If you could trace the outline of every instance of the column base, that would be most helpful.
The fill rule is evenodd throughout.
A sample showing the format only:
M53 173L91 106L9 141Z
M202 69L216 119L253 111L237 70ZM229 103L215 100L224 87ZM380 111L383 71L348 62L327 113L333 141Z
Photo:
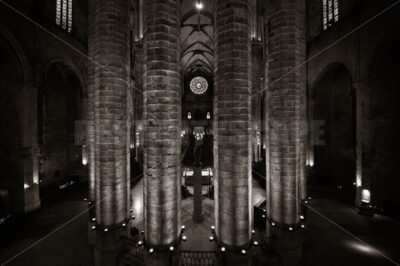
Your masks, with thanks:
M177 265L177 255L166 251L162 252L158 252L155 254L151 254L147 251L144 257L145 259L145 265L148 266L164 266Z
M302 259L302 250L303 236L303 232L299 231L289 231L284 229L274 228L275 241L271 241L275 249L279 256L280 261L282 266L294 266L301 265Z
M119 257L121 253L122 249L122 241L121 236L128 233L126 228L117 228L119 229L114 229L107 232L100 231L96 230L94 253L94 260L96 266L117 266L119 262Z
M252 262L252 258L251 254L241 255L240 252L224 252L219 259L218 265L225 266L235 265L236 266L248 266L252 265L251 260Z

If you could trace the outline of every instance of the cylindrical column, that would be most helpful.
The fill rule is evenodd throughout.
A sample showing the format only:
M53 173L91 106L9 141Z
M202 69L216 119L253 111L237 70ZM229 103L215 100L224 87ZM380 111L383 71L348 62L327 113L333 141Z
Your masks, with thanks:
M270 220L281 225L289 225L299 223L300 202L305 196L305 143L307 135L306 116L306 65L301 66L305 61L306 57L305 22L305 0L283 0L276 1L267 8L269 13L266 30L267 42L266 74L267 86L267 98L266 102L267 116L267 215Z
M181 184L180 162L181 142L180 138L181 122L181 93L180 54L180 14L178 8L179 0L147 0L145 8L145 26L144 47L145 57L144 106L143 115L145 124L144 130L144 221L146 246L159 246L168 245L176 241L180 232Z
M88 89L87 87L88 95L87 108L86 129L87 137L86 135L87 146L88 160L89 166L88 197L90 202L95 202L95 153L94 144L95 140L94 129L94 120L95 116L94 105L94 74L96 63L95 65L94 58L95 45L94 36L94 0L89 0L88 32L88 55L90 59L88 61Z
M23 182L25 182L19 186L24 187L24 212L31 212L36 210L41 207L41 202L39 194L39 178L38 151L37 128L37 87L24 86L19 92L20 92L18 99L18 107L20 115L20 126L22 134L20 140L21 159L20 159Z
M215 15L216 20L215 27L216 36L215 47L216 56L215 81L215 95L216 99L215 118L215 143L216 173L215 187L216 191L216 231L218 240L225 245L235 247L245 246L249 243L251 235L252 214L251 207L251 136L250 69L250 28L248 4L248 0L218 0Z
M94 58L96 62L94 91L95 103L95 123L94 127L95 139L96 207L96 223L99 228L112 227L120 224L126 221L129 212L128 201L129 182L128 169L129 123L128 104L129 72L130 64L129 60L128 0L96 0L94 4L94 22L95 32L93 40L95 47Z

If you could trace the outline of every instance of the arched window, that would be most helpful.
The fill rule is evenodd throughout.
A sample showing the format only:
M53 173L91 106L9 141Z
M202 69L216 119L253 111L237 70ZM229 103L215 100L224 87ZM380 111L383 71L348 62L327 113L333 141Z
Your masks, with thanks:
M339 5L338 0L322 0L322 2L323 26L324 30L325 30L334 25L334 23L338 21L339 19Z
M73 17L72 16L73 8L72 10L73 4L73 0L56 0L56 24L60 26L69 32L71 32L72 28L72 21Z

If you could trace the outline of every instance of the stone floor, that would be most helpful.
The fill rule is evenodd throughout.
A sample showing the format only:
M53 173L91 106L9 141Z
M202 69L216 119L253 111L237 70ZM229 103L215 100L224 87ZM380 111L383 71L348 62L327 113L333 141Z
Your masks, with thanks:
M358 215L355 209L337 201L330 199L318 198L310 201L308 210L307 237L304 242L303 257L304 265L316 266L325 265L399 265L400 257L398 250L400 243L400 223L383 217L370 218ZM87 244L87 224L88 216L86 212L87 204L83 201L85 188L83 187L60 200L46 206L41 210L25 220L17 223L6 232L1 232L0 261L1 265L71 265L93 265L92 251ZM204 221L200 224L192 221L192 197L182 201L182 222L187 228L185 233L188 237L188 241L184 243L183 249L212 250L213 244L207 239L210 235L210 227L213 223L214 216L213 209L213 201L209 199L204 199ZM136 217L133 224L141 229L143 215L142 196L142 181L132 188L133 202L133 212ZM264 191L257 183L253 183L253 202L255 203L263 200ZM14 257L14 259L5 264L5 262Z

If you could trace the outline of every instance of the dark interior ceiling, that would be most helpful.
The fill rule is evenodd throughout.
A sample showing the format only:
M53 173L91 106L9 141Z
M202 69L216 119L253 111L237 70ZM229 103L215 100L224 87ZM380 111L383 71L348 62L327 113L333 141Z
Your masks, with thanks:
M214 55L213 46L213 16L215 1L211 0L201 0L203 7L202 9L197 9L196 6L197 0L187 1L182 1L181 41L182 49L182 56L181 58L182 68L184 75L193 75L201 73L208 75L212 74L213 70Z

